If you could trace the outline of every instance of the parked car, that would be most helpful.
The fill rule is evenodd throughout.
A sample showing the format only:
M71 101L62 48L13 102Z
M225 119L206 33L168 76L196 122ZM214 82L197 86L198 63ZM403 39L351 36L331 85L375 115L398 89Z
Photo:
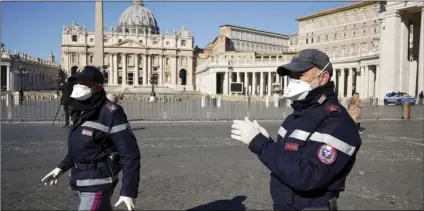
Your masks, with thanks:
M405 102L408 102L412 104L413 106L416 102L416 101L415 97L411 96L406 93L402 92L392 92L387 94L386 94L384 98L384 104L386 105L391 104L400 105Z

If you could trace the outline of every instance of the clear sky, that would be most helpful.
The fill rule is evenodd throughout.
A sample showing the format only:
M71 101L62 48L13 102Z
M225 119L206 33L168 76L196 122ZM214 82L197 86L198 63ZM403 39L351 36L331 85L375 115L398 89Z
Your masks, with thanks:
M350 2L333 1L329 2L199 2L150 2L145 2L145 7L151 10L157 20L162 32L168 30L179 29L184 25L195 34L195 46L204 47L218 35L220 25L229 24L286 34L293 34L297 32L296 18L311 14L319 11L347 4ZM61 62L61 35L63 24L70 25L74 19L81 26L85 24L88 31L94 31L94 2L0 2L1 26L1 39L7 48L24 52L30 55L47 59L51 49L56 57L56 61ZM109 31L110 26L116 26L120 15L125 9L132 5L132 1L119 1L115 2L104 2L104 23Z

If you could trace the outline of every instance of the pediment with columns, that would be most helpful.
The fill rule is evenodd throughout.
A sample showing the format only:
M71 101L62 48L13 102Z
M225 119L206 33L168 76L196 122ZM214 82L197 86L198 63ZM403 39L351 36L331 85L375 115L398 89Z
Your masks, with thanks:
M127 40L124 40L120 42L113 45L113 47L145 47L144 45L139 43L140 42L136 42L130 39L125 39Z

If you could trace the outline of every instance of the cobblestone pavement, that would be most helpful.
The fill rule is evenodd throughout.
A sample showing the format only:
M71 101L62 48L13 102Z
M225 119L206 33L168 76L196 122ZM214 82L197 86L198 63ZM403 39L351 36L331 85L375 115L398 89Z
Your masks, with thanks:
M137 209L188 209L200 206L215 209L224 207L228 209L271 209L271 202L268 189L269 172L247 148L229 138L230 123L180 123L174 124L152 123L153 124L132 125L138 140L142 156L141 180L137 202ZM356 165L347 181L347 190L340 195L339 206L341 210L352 209L423 209L423 122L416 121L394 121L362 122L366 130L362 135L364 143L359 153ZM57 126L53 127L49 124L2 124L2 167L1 204L3 210L48 209L76 209L78 201L77 196L69 189L67 175L64 175L56 186L44 186L40 182L41 178L58 164L65 154L66 146L66 130ZM259 122L272 134L276 134L279 122ZM120 187L119 185L113 198L113 204L116 200ZM120 210L126 209L123 205Z

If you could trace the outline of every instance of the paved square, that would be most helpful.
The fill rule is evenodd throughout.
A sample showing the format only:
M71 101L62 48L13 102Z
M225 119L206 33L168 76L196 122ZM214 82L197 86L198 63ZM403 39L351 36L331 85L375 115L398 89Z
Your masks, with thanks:
M180 123L132 124L139 143L142 156L141 180L138 199L136 205L138 209L188 209L200 206L209 209L271 209L271 202L268 189L269 172L246 147L230 139L230 123ZM423 209L423 127L423 121L382 121L361 123L367 130L362 134L363 144L358 156L357 163L347 182L347 189L341 196L339 203L340 209ZM57 186L44 186L40 182L41 178L58 164L66 153L66 130L57 126L53 127L49 124L2 124L2 170L1 174L2 180L2 209L8 210L41 209L76 209L78 201L77 196L70 190L66 174L61 178ZM275 137L280 122L259 122ZM118 185L112 202L116 202L120 187ZM238 195L247 197L241 205ZM126 209L122 205L121 210Z

